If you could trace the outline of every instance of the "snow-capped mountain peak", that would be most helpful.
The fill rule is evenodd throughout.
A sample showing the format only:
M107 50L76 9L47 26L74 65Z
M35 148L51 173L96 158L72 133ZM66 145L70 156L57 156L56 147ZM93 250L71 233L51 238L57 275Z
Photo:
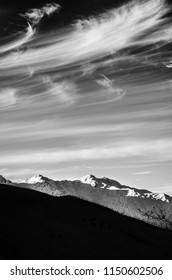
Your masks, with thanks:
M97 185L97 181L95 176L90 174L91 175L87 175L81 178L80 181L83 183L88 184L94 187Z
M42 183L46 181L46 178L39 174L37 175L36 175L22 182L24 183L33 184L38 183Z
M63 196L65 195L65 191L62 188L60 182L58 183L54 181L53 180L43 176L39 174L38 174L22 182L21 181L21 185L27 188L42 192L47 194L59 197L59 196Z

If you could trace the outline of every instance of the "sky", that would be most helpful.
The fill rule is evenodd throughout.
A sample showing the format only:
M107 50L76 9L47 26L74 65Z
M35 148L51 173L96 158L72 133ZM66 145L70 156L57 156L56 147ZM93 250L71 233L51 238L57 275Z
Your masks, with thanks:
M89 174L93 174L98 177L107 177L117 180L121 183L139 188L146 188L152 191L172 194L172 75L172 42L171 7L169 2L164 0L146 0L138 1L92 0L74 1L59 0L51 2L31 1L27 4L19 0L7 5L5 1L0 4L0 135L0 174L7 178L18 182L39 173L56 180L69 179L76 179Z

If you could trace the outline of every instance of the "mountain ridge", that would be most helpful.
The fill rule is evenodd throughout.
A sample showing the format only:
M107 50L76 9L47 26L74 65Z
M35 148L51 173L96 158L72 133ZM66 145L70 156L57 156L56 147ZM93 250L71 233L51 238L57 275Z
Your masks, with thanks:
M172 197L169 196L163 193L154 193L144 189L138 189L123 185L121 185L118 181L105 177L101 178L97 178L93 174L88 175L76 180L67 180L55 181L43 176L38 174L20 183L18 183L15 185L45 193L49 195L59 197L68 195L84 199L85 200L106 207L126 216L138 219L150 224L163 228L166 228L172 230Z
M0 176L0 184L11 184L9 185L14 184L16 184L11 181L7 179L1 175Z

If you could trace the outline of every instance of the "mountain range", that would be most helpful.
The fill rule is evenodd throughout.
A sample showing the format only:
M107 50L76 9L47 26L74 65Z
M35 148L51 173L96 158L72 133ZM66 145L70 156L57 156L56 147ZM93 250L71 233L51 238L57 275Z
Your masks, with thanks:
M0 183L9 185L12 185L37 191L56 197L67 196L73 196L103 206L126 216L134 218L161 228L172 230L172 197L169 196L163 193L154 193L144 189L138 189L120 184L118 181L104 177L102 178L97 178L93 175L88 175L77 180L69 180L55 181L41 175L36 175L20 183L12 182L1 176L0 179Z
M134 259L172 259L171 204L171 197L164 194L156 194L146 190L142 190L129 187L122 185L117 181L107 178L97 178L91 174L77 180L69 180L55 181L41 175L37 175L20 183L10 181L1 176L0 179L0 219L1 225L0 238L1 242L0 259L16 259L20 260L27 259L51 259L62 260L87 259L114 260L119 259L123 260Z

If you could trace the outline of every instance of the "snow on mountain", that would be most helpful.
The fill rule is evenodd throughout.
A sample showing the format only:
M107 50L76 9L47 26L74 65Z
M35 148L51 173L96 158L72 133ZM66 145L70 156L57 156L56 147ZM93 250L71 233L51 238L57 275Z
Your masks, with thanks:
M111 186L106 189L108 190L120 190L120 189L114 186ZM103 187L100 188L106 188L106 184L105 183Z
M42 192L53 196L61 196L65 195L65 191L52 180L39 174L38 174L22 182L21 183L22 186L27 188Z
M90 185L94 187L97 185L96 177L92 175L87 175L83 177L79 180L83 183L85 183Z
M122 185L117 181L105 177L103 178L97 178L92 175L88 175L80 179L80 181L76 181L75 186L72 188L76 190L74 195L109 208L119 213L135 218L162 228L167 228L172 230L172 197L169 196L163 193L154 193L144 189L138 189L127 186Z
M120 188L121 186L121 185L118 181L110 179L105 177L101 178L97 178L93 175L90 174L85 176L78 180L85 184L88 184L92 186L92 187L96 187L104 189L112 188L113 186L114 190L116 188Z
M121 214L138 219L150 224L163 228L167 228L172 230L172 197L169 196L163 193L154 193L144 189L138 189L120 184L118 181L104 177L102 178L98 178L93 175L88 175L78 180L68 181L70 180L54 181L41 175L36 175L17 185L21 187L32 189L41 192L54 196L61 196L68 195L80 198L103 206L111 209ZM1 176L0 181L9 180L7 180Z
M126 191L128 191L127 196L138 197L141 195L133 189L126 188L126 189L125 188L121 190L128 190Z
M165 198L168 196L163 193L143 193L145 194L141 196L144 197L149 198L157 200L163 200L161 201L169 203L170 202L169 199Z
M97 187L111 191L115 191L119 190L122 191L127 191L127 192L126 196L139 197L144 198L148 198L156 200L160 200L164 202L170 202L168 201L170 200L165 197L168 196L162 193L153 193L149 191L145 190L140 190L135 188L127 187L122 185L117 181L105 177L103 178L97 178L93 175L88 175L86 176L81 178L80 180L81 182L92 186L93 187Z
M23 183L33 184L38 183L42 183L46 181L46 178L41 175L36 175L32 177L28 179L27 178L24 182L23 180Z

